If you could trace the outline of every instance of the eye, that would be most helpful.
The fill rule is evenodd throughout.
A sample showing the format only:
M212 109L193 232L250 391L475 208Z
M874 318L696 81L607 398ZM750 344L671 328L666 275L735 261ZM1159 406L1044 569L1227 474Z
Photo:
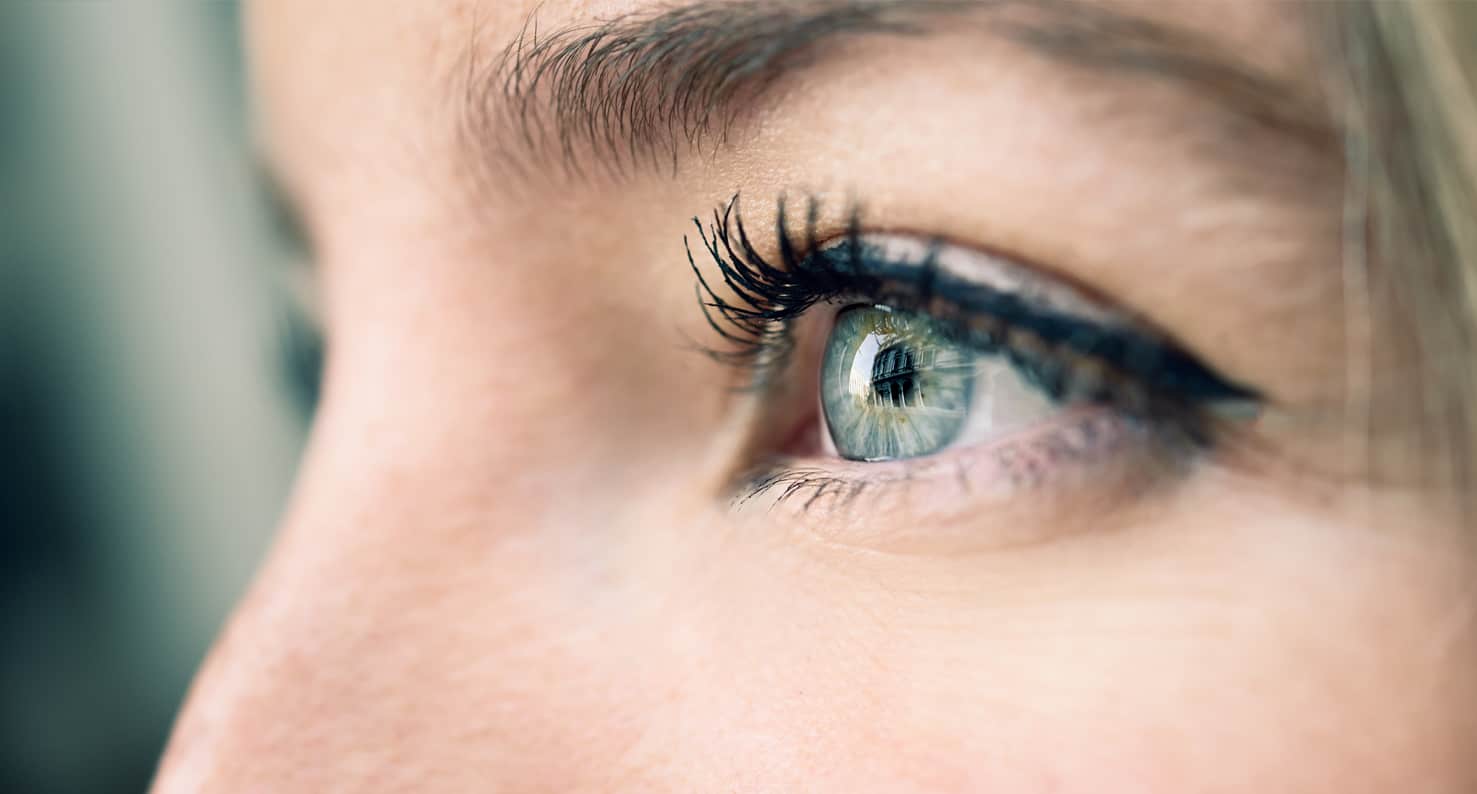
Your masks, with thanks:
M759 483L789 482L786 465L823 490L838 480L825 470L825 457L861 462L861 469L883 468L882 481L908 480L912 475L869 464L939 457L952 448L990 447L997 460L1022 459L1096 458L1128 436L1150 440L1157 449L1194 450L1213 447L1224 418L1254 416L1261 402L1254 391L1220 375L1143 320L1043 270L974 247L902 234L865 234L855 213L848 228L820 243L814 202L801 240L789 235L781 202L775 227L779 262L766 260L752 243L732 204L715 215L700 237L723 280L710 280L691 258L704 313L727 347L713 352L716 358L753 368L759 398L796 391L782 385L809 378L813 382L810 427L777 434L793 440L778 454L778 472L760 467ZM766 421L783 425L783 412L768 411ZM828 313L835 319L825 325L809 320ZM848 484L866 475L847 469Z
M1023 428L1050 417L1057 410L1039 386L1032 385L1024 358L978 352L956 341L938 323L921 314L865 304L841 310L826 343L819 376L820 399L830 441L841 458L864 461L882 461L931 455L966 437L982 439Z

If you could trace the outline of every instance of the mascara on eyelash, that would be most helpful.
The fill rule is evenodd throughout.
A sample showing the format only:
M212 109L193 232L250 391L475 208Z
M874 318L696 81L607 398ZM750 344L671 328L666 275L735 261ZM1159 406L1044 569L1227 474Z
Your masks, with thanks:
M746 231L737 195L714 212L709 226L694 218L703 247L716 264L727 294L721 294L699 269L687 239L687 258L696 278L699 301L707 322L732 348L706 351L714 359L753 370L758 385L785 367L794 347L790 324L816 304L846 296L856 296L867 302L928 314L955 333L959 341L983 353L1004 355L1055 399L1076 397L1111 405L1143 418L1172 417L1196 439L1205 436L1198 413L1242 419L1255 414L1261 398L1255 391L1222 378L1192 356L1158 338L1131 328L1113 327L1031 302L1019 295L939 269L936 254L942 243L933 242L918 262L899 261L862 236L859 209L853 207L847 229L839 241L821 248L816 243L818 200L808 200L804 236L798 243L788 226L784 196L777 201L775 228L781 263L774 265L759 254Z

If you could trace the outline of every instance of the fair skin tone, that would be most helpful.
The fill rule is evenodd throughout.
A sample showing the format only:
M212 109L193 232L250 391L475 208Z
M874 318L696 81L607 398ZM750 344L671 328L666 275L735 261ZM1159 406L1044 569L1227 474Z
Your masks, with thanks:
M156 791L885 792L1466 792L1477 790L1477 542L1410 470L1372 472L1364 462L1411 443L1400 427L1362 443L1347 425L1379 404L1350 394L1348 361L1368 359L1366 329L1348 320L1340 260L1340 156L1285 111L1259 113L1224 81L1187 79L1171 68L1091 64L1006 35L976 8L933 9L912 34L865 32L816 43L716 132L613 171L571 163L623 160L577 134L568 153L538 140L558 125L547 111L521 127L507 91L472 90L521 34L535 2L257 2L246 7L266 152L314 237L331 352L323 401L292 509L269 560L195 685L156 782ZM772 255L776 198L819 196L821 239L844 232L848 199L864 204L863 231L925 235L969 251L999 252L1156 328L1228 381L1253 387L1262 405L1208 445L1165 465L1143 437L1016 477L1000 451L1064 422L1065 410L1010 438L991 436L907 461L845 462L821 438L814 372L838 305L822 303L796 322L792 363L764 389L744 389L748 375L693 351L722 345L700 313L682 240L687 234L709 279L718 278L690 223L739 193L755 246ZM1287 3L1093 3L1184 35L1300 98L1321 96L1312 54ZM851 499L762 494L743 502L746 472L788 451L787 464L866 485ZM561 31L655 8L648 0L547 0L537 10L540 41Z

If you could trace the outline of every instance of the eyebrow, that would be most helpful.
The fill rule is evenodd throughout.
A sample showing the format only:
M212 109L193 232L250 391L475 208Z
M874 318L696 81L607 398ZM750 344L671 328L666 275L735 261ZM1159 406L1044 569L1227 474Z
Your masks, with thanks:
M479 64L474 45L467 60L466 125L468 144L509 170L526 173L556 165L578 178L594 170L618 176L640 167L676 170L683 153L727 142L736 123L763 100L780 80L824 59L826 44L869 36L925 37L940 30L939 23L966 14L985 14L982 31L1069 65L1180 84L1255 125L1327 152L1337 136L1320 97L1297 82L1255 67L1204 34L1081 0L700 0L688 4L540 33L536 9L515 39L486 64Z

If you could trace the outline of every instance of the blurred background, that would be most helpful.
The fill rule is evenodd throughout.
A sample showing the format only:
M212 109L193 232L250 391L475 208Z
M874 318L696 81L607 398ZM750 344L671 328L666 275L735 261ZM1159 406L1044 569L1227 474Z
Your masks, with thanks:
M292 298L305 258L263 191L252 153L236 3L199 0L143 4L118 0L3 0L0 4L0 695L0 792L137 792L145 789L191 675L264 552L289 491L311 401L316 349Z

